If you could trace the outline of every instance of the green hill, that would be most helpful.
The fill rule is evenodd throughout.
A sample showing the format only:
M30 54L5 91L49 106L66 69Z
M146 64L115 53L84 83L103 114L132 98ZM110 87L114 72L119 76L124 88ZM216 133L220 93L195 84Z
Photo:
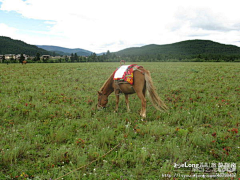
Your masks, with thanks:
M0 55L9 54L21 54L21 53L29 55L34 56L38 53L41 55L47 54L51 54L51 53L43 49L36 47L38 46L30 45L22 41L18 40L14 40L8 37L0 36Z
M118 56L124 57L128 57L130 56L131 58L136 57L145 59L144 58L146 57L154 59L181 59L200 58L207 59L205 60L212 59L218 59L222 58L223 60L230 59L239 59L240 57L240 48L236 46L232 45L227 45L207 40L187 40L189 41L184 41L171 44L163 45L156 45L154 44L141 47L130 48L119 51L115 53Z

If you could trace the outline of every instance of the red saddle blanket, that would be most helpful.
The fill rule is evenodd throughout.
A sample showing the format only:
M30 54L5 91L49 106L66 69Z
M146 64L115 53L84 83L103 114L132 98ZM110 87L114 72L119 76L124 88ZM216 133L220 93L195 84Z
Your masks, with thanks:
M114 71L113 76L113 80L125 81L131 84L133 84L133 72L139 68L143 66L138 66L137 64L133 64L131 65L125 65L121 66Z

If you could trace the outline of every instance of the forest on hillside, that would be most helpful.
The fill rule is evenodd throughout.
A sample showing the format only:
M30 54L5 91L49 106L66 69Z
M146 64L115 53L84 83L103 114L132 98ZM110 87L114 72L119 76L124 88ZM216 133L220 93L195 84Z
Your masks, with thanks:
M121 57L124 59L130 59L134 61L228 61L226 62L239 61L240 59L240 48L236 46L230 45L226 45L206 40L190 40L188 41L184 41L172 44L164 45L149 45L141 47L133 48L129 48L115 53L116 55Z
M38 46L30 45L22 41L18 40L14 40L8 37L0 36L0 55L9 54L26 54L31 56L35 56L38 53L42 55L47 54L51 54L51 53L47 51L37 47Z

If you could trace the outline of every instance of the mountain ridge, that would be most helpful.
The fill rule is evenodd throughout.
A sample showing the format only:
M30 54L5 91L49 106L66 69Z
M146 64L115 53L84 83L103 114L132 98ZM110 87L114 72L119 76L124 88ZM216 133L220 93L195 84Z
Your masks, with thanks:
M240 55L240 47L233 45L229 45L223 44L209 40L201 40L198 39L194 40L190 40L182 41L170 44L160 45L155 44L151 44L140 47L137 47L127 48L114 53L117 55L144 55L163 54L187 55L208 54L225 54L234 55L232 54Z
M97 61L101 62L106 61L117 61L120 59L124 59L128 61L179 61L193 59L207 61L240 61L240 47L233 45L223 44L209 40L198 40L200 39L182 41L170 44L159 45L155 44L149 44L144 46L127 48L116 52L110 53L106 53L98 54L99 58L95 58L96 54L90 51L78 48L72 49L58 46L40 45L31 45L19 40L15 40L4 36L0 36L0 55L9 54L19 54L23 53L31 56L35 56L38 52L41 55L70 55L75 53L79 56L93 56L93 61Z
M59 46L43 45L35 45L38 47L44 49L48 51L54 52L61 55L68 55L75 54L75 53L79 56L90 56L93 52L83 49L79 48L68 48Z

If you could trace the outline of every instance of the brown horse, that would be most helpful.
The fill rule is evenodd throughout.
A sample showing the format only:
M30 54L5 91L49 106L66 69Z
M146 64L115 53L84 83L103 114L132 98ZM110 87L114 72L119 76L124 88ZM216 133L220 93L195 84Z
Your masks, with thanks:
M121 92L124 93L127 107L128 112L129 110L129 104L128 95L131 94L136 93L139 98L140 98L142 107L141 110L140 114L144 119L146 116L146 99L145 97L146 93L146 89L149 93L150 98L152 102L152 103L157 110L166 110L168 109L166 105L164 103L159 97L155 90L150 73L150 72L142 67L139 68L133 72L133 86L129 83L116 81L113 80L114 73L109 77L103 85L98 93L98 106L97 104L98 109L105 108L108 102L108 96L113 92L115 92L116 98L116 106L115 111L118 111L119 95Z
M22 65L25 64L26 66L27 62L25 59L23 62L22 60Z

